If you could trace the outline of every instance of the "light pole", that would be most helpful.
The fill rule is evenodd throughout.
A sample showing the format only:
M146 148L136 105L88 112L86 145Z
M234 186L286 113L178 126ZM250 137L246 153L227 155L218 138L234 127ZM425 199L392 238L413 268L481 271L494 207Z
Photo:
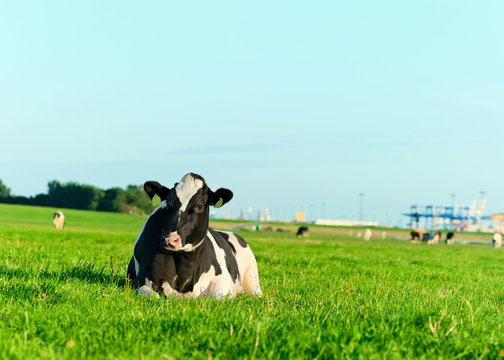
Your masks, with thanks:
M486 191L482 191L484 190L478 192L482 195L481 196L480 209L478 209L478 211L476 215L479 217L480 216L482 216L482 212L484 204ZM480 231L482 226L482 225L480 219L479 226ZM481 213L479 210L481 209Z
M360 204L359 217L359 221L362 221L363 209L363 201L364 193L359 193L360 199Z
M456 214L455 203L455 194L451 194L452 200L452 218L450 220L450 227L452 231L454 229L453 218Z

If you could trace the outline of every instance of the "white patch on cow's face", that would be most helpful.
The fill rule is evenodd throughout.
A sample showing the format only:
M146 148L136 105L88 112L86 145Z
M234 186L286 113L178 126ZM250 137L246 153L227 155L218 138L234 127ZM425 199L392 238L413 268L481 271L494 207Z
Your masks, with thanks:
M197 191L203 187L203 181L199 179L194 178L191 174L186 174L182 179L177 185L175 189L176 190L176 194L180 201L181 205L180 212L185 211L188 204L190 200L197 192Z

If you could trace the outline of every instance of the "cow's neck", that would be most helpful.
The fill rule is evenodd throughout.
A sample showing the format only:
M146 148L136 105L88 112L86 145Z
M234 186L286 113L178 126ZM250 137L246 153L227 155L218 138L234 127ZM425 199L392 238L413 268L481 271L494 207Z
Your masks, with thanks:
M175 263L175 272L177 276L175 280L176 286L178 291L182 290L183 292L192 291L193 286L201 274L201 273L205 271L207 266L205 244L205 242L209 239L205 238L200 246L189 252L185 251L178 251L174 257Z
M177 254L182 262L192 263L200 257L204 246L199 246L194 249L195 250L189 251L178 251ZM204 241L206 239L203 239L203 243Z

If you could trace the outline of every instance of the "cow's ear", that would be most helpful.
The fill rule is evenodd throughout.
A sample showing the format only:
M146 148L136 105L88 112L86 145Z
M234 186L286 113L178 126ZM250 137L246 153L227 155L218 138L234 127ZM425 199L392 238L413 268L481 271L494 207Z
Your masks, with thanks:
M215 207L215 208L219 208L228 202L232 199L233 195L232 191L229 190L224 188L221 188L214 192L210 191L209 198L209 205L211 205Z
M152 200L155 195L157 195L162 199L160 200L165 200L170 192L172 190L154 181L146 181L144 185L144 190L150 198Z

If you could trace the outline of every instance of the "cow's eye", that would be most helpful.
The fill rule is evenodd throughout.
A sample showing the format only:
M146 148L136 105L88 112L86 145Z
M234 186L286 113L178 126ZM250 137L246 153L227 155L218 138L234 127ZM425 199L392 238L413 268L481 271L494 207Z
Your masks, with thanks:
M198 211L202 211L203 209L203 205L199 204L201 205L197 205L196 208Z

